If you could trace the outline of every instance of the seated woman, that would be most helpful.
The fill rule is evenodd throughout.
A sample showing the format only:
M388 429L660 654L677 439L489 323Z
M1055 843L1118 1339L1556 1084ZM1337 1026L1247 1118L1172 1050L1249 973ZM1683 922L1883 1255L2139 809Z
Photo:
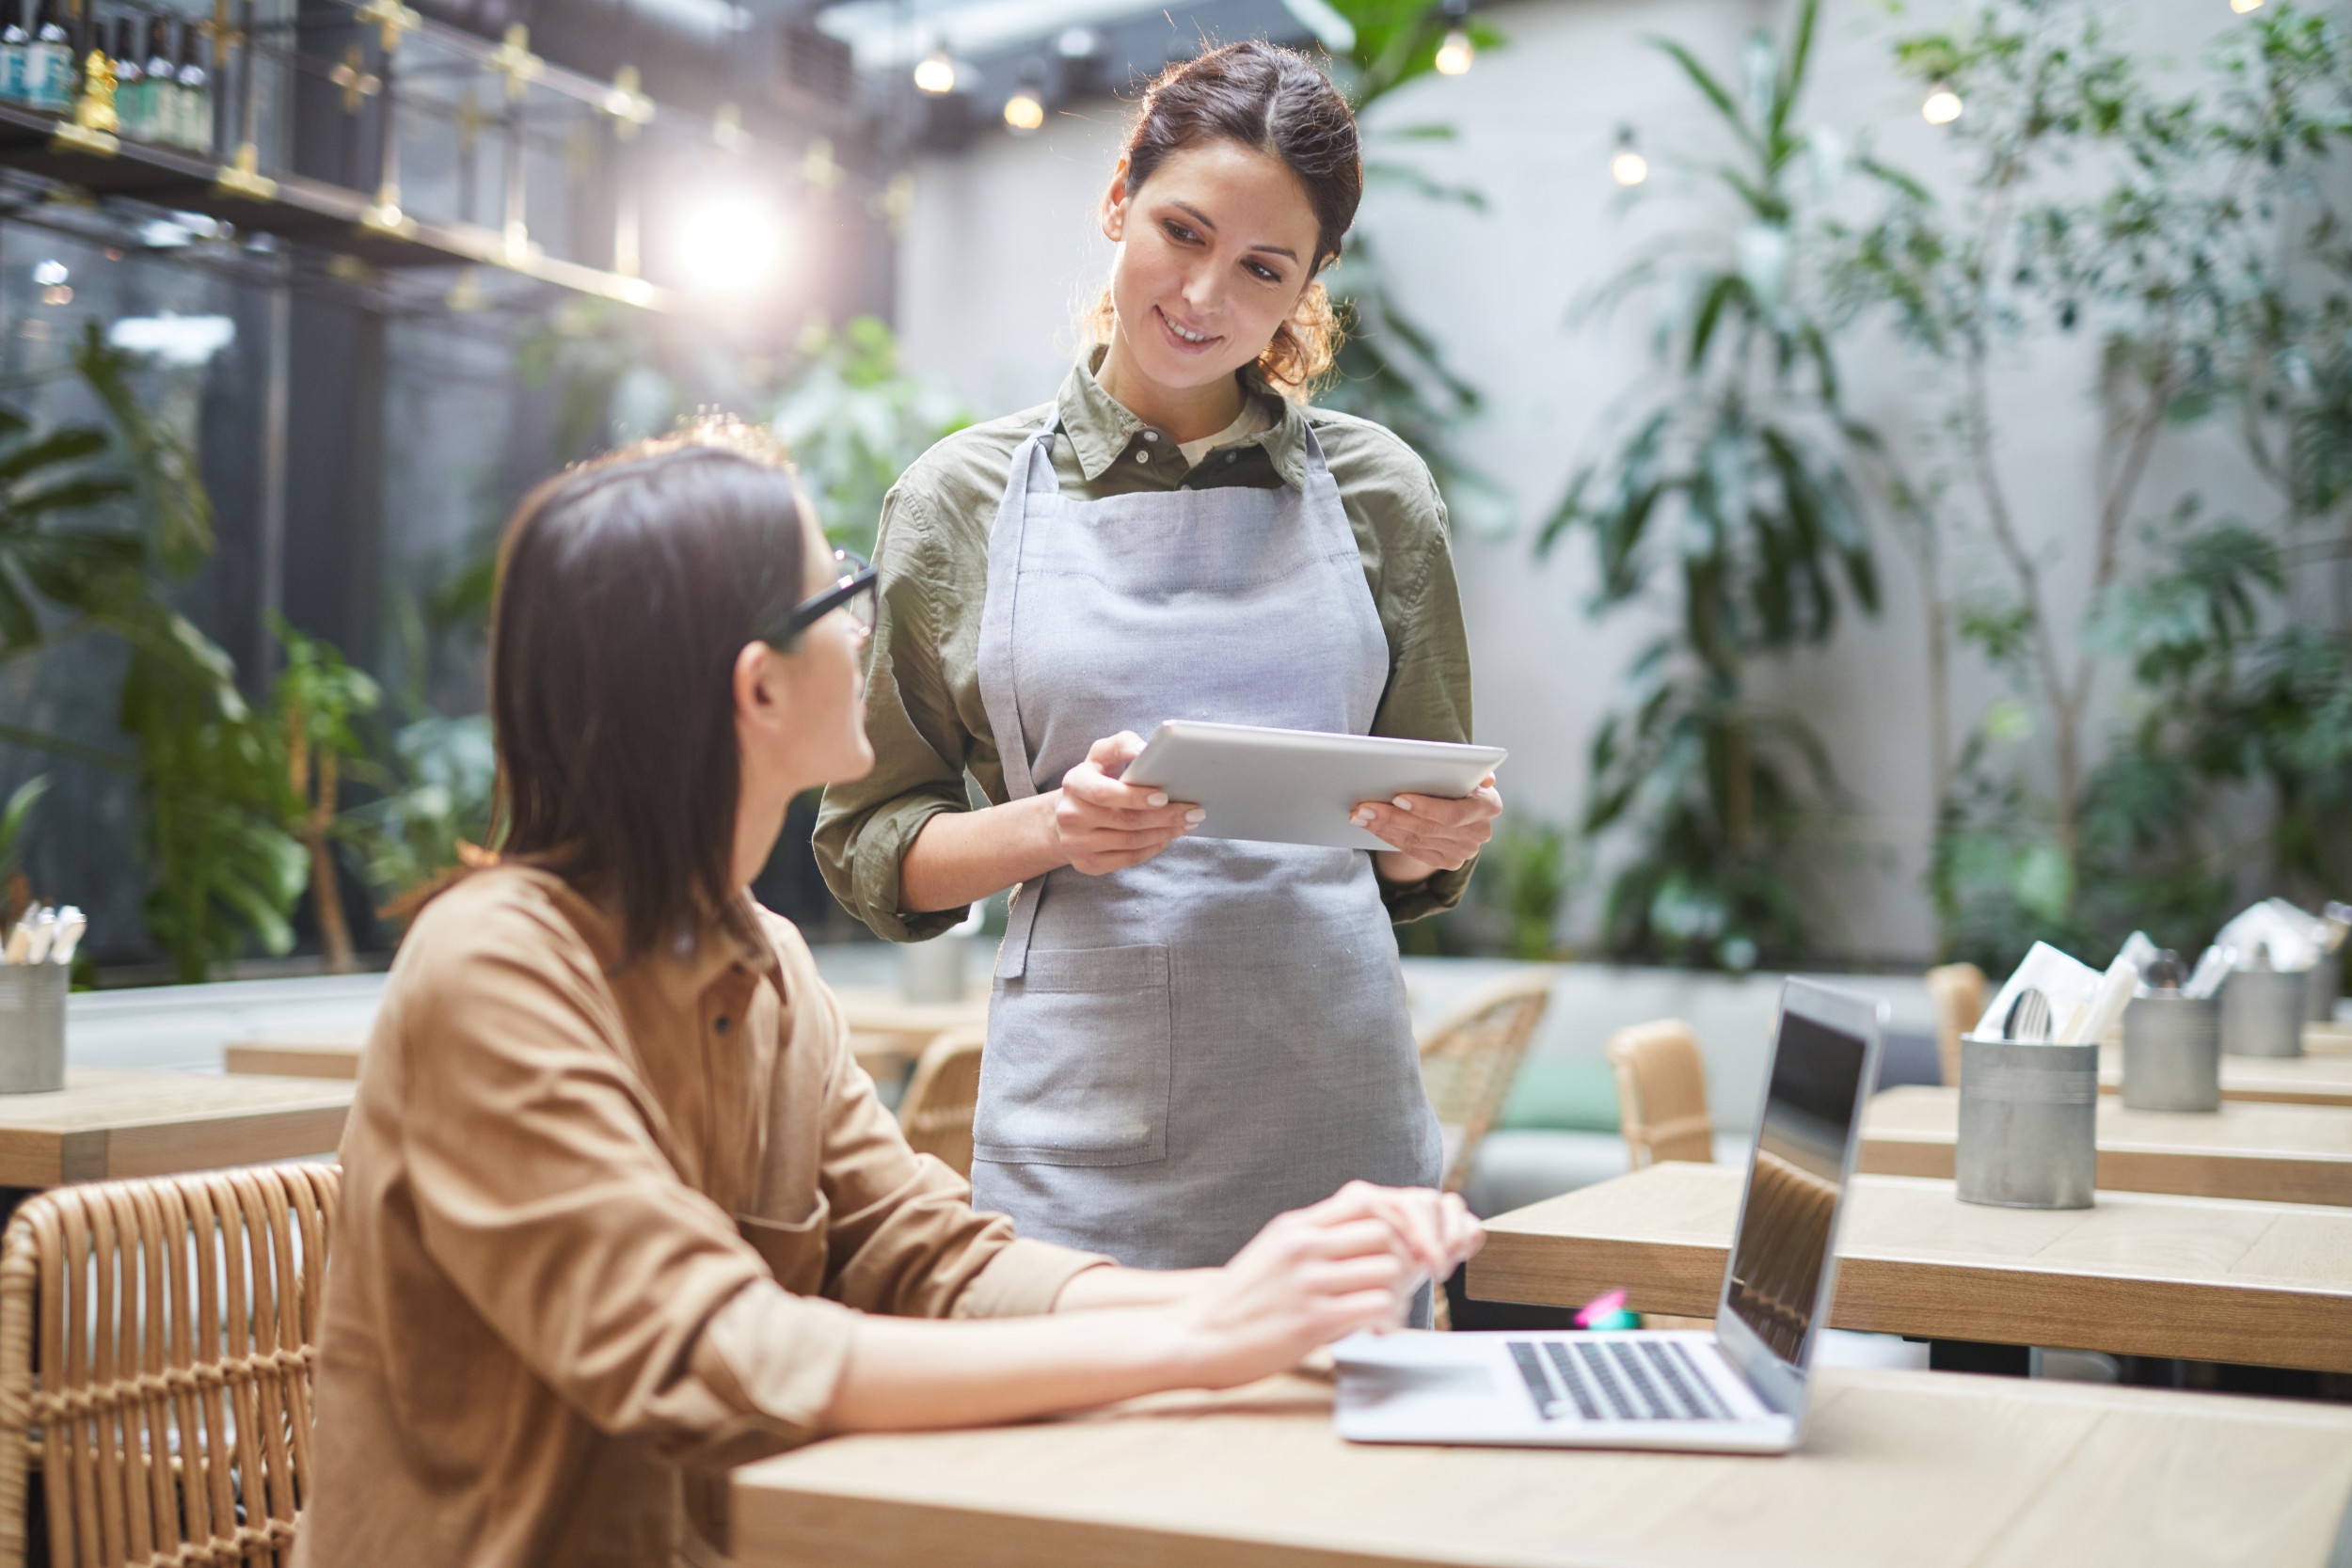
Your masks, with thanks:
M294 1560L319 1567L723 1562L724 1467L832 1432L999 1422L1178 1386L1228 1386L1281 1370L1329 1338L1395 1323L1416 1288L1474 1250L1480 1232L1454 1198L1353 1184L1318 1206L1279 1217L1224 1268L1156 1275L1014 1235L943 1164L912 1152L850 1053L842 1017L796 930L749 898L795 795L869 767L857 688L870 576L844 578L782 463L739 431L718 426L571 470L527 498L503 541L491 659L504 854L428 903L406 936L387 989L342 1151L344 1174L316 1375L315 1476Z

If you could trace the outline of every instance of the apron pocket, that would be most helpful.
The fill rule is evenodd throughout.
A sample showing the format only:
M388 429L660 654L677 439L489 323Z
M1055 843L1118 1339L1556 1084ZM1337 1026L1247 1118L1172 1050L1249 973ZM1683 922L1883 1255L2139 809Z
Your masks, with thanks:
M999 980L992 1003L975 1122L975 1159L1005 1163L1082 1166L1124 1165L1164 1159L1171 1071L1171 1004L1168 950L1163 944L1099 949L1029 950L1022 977Z

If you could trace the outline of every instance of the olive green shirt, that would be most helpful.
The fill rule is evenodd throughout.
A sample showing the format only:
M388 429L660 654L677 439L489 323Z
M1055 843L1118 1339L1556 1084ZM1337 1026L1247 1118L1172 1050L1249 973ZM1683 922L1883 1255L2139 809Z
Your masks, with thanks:
M1008 800L1002 764L979 689L977 648L988 572L988 543L1016 450L1057 406L1062 425L1052 445L1057 476L1065 492L1093 499L1132 493L1229 485L1305 487L1305 433L1311 424L1352 525L1390 655L1390 673L1371 734L1460 743L1471 737L1470 672L1442 499L1423 460L1388 429L1350 415L1295 404L1274 394L1253 370L1241 372L1246 395L1263 400L1274 424L1187 466L1169 433L1148 427L1095 381L1100 348L1068 375L1057 403L971 427L939 442L906 470L884 501L875 557L881 575L878 619L868 655L867 729L877 764L866 778L826 789L814 837L817 860L835 897L879 935L897 942L930 939L963 919L963 910L916 914L901 910L900 867L905 853L931 815L968 808L967 772L992 804ZM1456 904L1472 872L1469 864L1407 886L1380 885L1392 919L1406 922Z

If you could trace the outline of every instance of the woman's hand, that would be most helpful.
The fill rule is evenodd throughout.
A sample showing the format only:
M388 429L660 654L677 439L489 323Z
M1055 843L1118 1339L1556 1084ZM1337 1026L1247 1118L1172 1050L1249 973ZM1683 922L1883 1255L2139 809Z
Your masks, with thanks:
M1087 875L1098 875L1142 863L1205 819L1205 812L1196 806L1170 801L1163 791L1120 783L1119 777L1143 750L1144 741L1131 731L1096 740L1084 762L1070 769L1054 797L1051 822L1062 861Z
M1277 1216L1223 1268L1208 1273L1188 1297L1170 1307L1189 1383L1211 1387L1230 1386L1290 1369L1316 1347L1361 1330L1397 1327L1424 1281L1444 1277L1483 1243L1484 1233L1457 1196L1426 1191L1385 1189L1357 1180L1318 1205Z
M1351 814L1351 822L1393 847L1393 852L1378 856L1380 873L1392 883L1419 881L1438 871L1454 871L1469 862L1492 836L1493 825L1503 808L1491 773L1470 796L1455 800L1406 793L1387 802L1360 801Z

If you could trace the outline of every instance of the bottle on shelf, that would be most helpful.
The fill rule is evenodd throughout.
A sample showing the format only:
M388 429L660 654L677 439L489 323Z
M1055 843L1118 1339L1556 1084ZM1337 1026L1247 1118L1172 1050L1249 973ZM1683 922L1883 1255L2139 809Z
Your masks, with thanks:
M176 81L173 139L190 150L210 155L214 146L214 112L208 74L202 61L203 41L199 28L183 23Z
M6 25L0 28L0 99L8 102L23 102L25 96L24 82L24 51L30 36L23 24L23 8L13 0L6 0Z
M145 78L138 18L125 14L116 16L110 28L101 34L107 40L103 46L115 71L115 103L119 135L144 139L150 135L147 121L149 95Z
M170 133L177 122L177 103L176 68L168 51L167 23L161 15L148 20L148 46L142 70L144 95L143 130L137 134L151 141L167 142L172 139Z
M38 0L35 21L25 50L23 78L24 101L30 107L61 114L72 108L75 70L72 42L58 14L56 0Z

